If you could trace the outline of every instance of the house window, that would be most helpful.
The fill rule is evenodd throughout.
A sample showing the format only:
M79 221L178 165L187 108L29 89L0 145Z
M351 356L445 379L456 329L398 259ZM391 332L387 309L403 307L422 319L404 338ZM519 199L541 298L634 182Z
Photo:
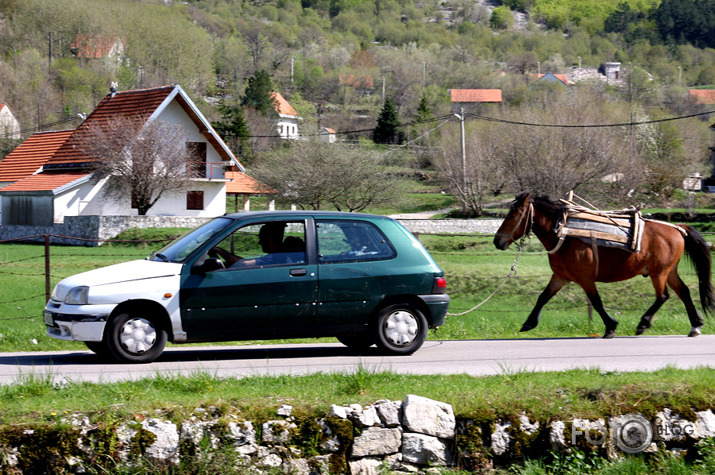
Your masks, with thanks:
M204 191L187 191L187 210L204 210Z
M188 161L187 162L187 172L190 177L197 178L206 178L207 148L206 142L187 142Z

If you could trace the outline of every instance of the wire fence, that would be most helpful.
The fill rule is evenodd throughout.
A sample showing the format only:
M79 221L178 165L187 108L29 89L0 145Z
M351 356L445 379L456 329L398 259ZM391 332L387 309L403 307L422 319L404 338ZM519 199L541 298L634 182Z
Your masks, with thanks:
M145 258L151 250L160 248L172 238L148 240L98 240L46 234L0 241L0 244L34 244L23 248L23 252L31 255L18 255L7 248L3 249L4 255L0 252L0 321L38 318L38 315L13 316L12 306L31 303L31 307L41 310L50 298L53 284L71 275L87 270L133 259ZM546 273L518 275L523 287L532 288L537 294L546 284L550 276L546 267ZM479 292L485 296L494 290L504 278L509 269L505 264L503 275L479 275ZM66 238L112 245L109 247L84 247L53 244L53 239L68 239ZM587 302L585 298L578 297L564 304L552 303L549 308L553 310L564 310L583 309ZM500 308L498 304L489 306L488 313L512 313L516 311L527 311L531 308L518 309L511 306ZM653 298L652 291L644 286L644 291L629 293L635 300L647 300ZM436 256L465 256L465 250L431 251ZM471 250L467 254L474 259L493 257L495 252ZM685 277L694 277L692 266L681 266L680 273ZM629 307L610 308L616 311L641 311L641 306ZM422 233L421 236L455 237L450 234L432 233ZM480 234L478 239L490 239L494 236ZM453 275L452 278L474 278ZM701 233L710 236L715 233ZM477 293L473 298L480 298Z

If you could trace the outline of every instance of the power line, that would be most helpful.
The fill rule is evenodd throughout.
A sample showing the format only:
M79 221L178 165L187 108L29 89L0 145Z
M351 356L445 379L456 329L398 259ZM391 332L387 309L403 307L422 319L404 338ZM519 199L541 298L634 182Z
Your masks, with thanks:
M643 121L622 123L602 124L581 124L577 125L559 124L542 124L494 118L483 116L476 114L467 114L467 116L473 118L481 120L517 125L536 127L569 128L593 128L616 127L632 126L666 122L707 115L714 114L715 110L706 112L699 113L662 119L656 119Z

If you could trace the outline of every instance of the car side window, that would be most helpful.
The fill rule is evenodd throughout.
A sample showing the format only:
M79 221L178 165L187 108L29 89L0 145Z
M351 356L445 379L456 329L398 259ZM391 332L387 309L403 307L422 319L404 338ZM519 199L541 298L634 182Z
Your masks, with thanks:
M264 223L251 224L240 228L224 239L218 244L208 251L209 256L221 259L225 268L234 269L284 265L306 264L305 239L305 222L274 221Z
M389 259L395 256L394 249L385 236L374 224L366 221L344 220L322 220L316 223L318 247L318 263L354 262Z

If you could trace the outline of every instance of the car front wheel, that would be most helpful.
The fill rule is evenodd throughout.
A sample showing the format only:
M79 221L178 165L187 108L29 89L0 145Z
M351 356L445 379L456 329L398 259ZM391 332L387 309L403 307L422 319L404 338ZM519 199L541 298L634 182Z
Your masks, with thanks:
M368 333L356 333L354 334L346 334L337 336L338 341L353 351L360 352L365 350L371 346L375 343L374 338Z
M107 346L112 356L120 362L135 363L148 363L156 359L162 352L167 341L167 332L159 326L154 318L149 316L136 314L132 312L118 315L109 322L106 333Z
M419 310L408 304L389 305L381 310L376 321L375 332L376 345L383 351L391 354L406 355L412 354L421 347L427 336L428 328L427 320Z

